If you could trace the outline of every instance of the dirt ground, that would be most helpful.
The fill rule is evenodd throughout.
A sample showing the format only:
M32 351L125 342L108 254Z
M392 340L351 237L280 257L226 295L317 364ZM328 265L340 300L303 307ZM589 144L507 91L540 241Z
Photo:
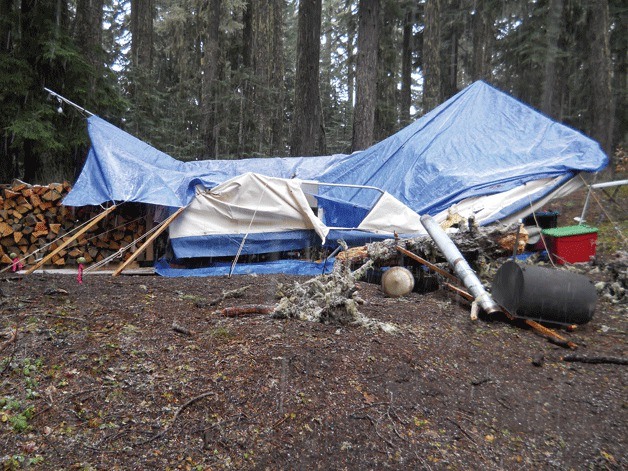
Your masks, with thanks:
M264 313L225 318L219 310L225 307L276 303L277 286L307 279L282 275L168 279L155 276L86 276L82 285L71 275L34 275L22 278L0 277L0 461L5 469L310 469L331 470L430 469L535 470L624 469L628 467L626 332L626 301L600 295L593 320L571 332L562 329L558 332L579 346L575 352L547 341L521 323L498 316L471 321L469 304L446 289L387 299L376 284L358 283L363 315L398 326L396 333L357 327L275 319ZM571 354L620 360L625 364L568 362L562 357ZM208 303L224 292L247 286L241 298L227 298L215 306ZM600 248L599 268L613 257L611 244ZM610 281L608 272L590 266L593 281ZM563 201L564 215L582 208L582 199L572 206Z

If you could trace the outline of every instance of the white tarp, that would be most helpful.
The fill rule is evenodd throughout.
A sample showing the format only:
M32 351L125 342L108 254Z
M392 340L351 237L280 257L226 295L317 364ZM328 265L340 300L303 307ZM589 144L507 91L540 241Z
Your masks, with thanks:
M473 216L477 224L482 225L487 221L495 221L496 215L508 213L508 217L498 220L503 224L513 223L527 215L544 207L553 199L565 196L582 186L583 182L579 177L574 177L556 188L557 181L561 178L549 178L533 181L507 191L490 195L465 199L434 216L434 219L440 223L452 215L459 215L465 220ZM529 204L515 213L504 211L508 207L515 205L522 200ZM546 192L555 186L555 189L549 193ZM540 199L537 194L546 195Z
M377 233L391 233L406 234L425 233L420 220L420 216L387 192L385 192L357 228Z
M302 229L309 230L313 229L324 242L329 230L314 214L301 188L302 181L294 179L273 178L253 173L246 173L206 191L198 188L195 197L187 208L170 226L170 238L177 238L221 234L239 234L273 232Z

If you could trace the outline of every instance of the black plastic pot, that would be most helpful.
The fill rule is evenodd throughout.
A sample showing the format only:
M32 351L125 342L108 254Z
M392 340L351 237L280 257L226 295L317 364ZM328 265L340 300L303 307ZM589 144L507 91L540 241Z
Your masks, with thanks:
M492 298L513 315L529 319L562 324L583 324L589 322L593 316L597 299L597 292L592 282L585 276L566 271L529 265L520 265L512 261L508 261L501 266L493 280L492 289Z

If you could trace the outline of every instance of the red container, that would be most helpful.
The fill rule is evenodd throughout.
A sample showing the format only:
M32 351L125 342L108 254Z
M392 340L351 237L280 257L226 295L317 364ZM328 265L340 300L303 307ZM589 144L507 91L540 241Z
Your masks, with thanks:
M591 257L595 256L597 240L597 228L584 225L579 225L548 229L544 229L542 233L547 243L550 256L554 262L558 264L584 262L589 262Z

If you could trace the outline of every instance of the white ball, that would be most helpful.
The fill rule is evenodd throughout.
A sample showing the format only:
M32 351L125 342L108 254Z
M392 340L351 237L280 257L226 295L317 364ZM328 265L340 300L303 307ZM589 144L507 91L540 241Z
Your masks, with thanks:
M401 267L393 267L384 272L381 281L381 287L383 292L390 297L398 297L407 295L413 290L415 281L413 274L408 269Z

